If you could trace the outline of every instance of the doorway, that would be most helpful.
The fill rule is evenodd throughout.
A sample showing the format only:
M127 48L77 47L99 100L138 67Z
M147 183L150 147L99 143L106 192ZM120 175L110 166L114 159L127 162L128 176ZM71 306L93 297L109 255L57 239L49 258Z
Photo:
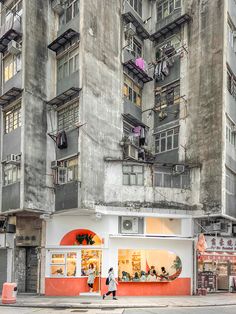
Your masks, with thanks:
M21 293L37 293L38 268L38 261L36 247L19 247L17 248L16 249L16 263L15 267L16 271L16 279L18 286L18 291Z
M101 260L102 256L102 252L101 250L89 249L84 249L82 250L81 251L81 275L83 276L87 276L88 271L90 263L91 264L93 264L95 270L95 274L94 289L93 287L94 292L100 293L101 289L101 265L102 261Z

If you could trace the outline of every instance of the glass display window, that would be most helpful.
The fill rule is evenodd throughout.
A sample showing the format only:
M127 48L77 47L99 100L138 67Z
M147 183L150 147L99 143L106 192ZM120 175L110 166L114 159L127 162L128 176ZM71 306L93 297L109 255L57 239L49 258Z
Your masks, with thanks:
M176 279L180 274L182 270L182 264L180 259L175 253L165 250L143 250L123 249L119 249L118 252L118 273L119 281L171 281Z
M50 268L50 276L53 277L75 277L76 275L77 254L76 252L75 252L69 252L65 253L52 253L51 255Z
M100 274L101 270L101 252L100 250L96 250L84 249L85 250L81 250L81 276L87 276L88 274L89 265L92 264L93 264L95 271L95 275L97 276Z

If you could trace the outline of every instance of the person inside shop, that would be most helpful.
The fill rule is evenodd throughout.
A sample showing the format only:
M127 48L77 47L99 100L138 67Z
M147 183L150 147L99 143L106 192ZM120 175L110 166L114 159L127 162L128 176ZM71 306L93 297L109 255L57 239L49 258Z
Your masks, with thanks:
M144 282L144 280L145 282L147 278L146 277L146 273L143 271L141 271L141 274L140 281Z
M113 300L117 300L116 295L117 287L118 283L115 278L113 267L111 267L108 272L108 277L106 281L106 284L108 284L108 292L105 294L103 294L103 299L105 299L105 297L111 294L113 295Z
M90 292L93 292L93 287L95 279L95 272L94 265L91 263L90 262L89 267L87 274L88 272L88 278L87 283L90 289L89 293Z
M140 280L138 273L139 272L135 272L135 274L133 280L135 282L139 282Z
M169 278L168 279L169 274L166 270L165 267L161 267L161 274L159 276L161 280L164 279L168 280Z
M126 282L130 280L130 276L129 275L126 271L122 271L122 281Z
M152 270L148 271L147 281L152 282L158 281L157 280L157 278L155 269L154 269L151 271Z

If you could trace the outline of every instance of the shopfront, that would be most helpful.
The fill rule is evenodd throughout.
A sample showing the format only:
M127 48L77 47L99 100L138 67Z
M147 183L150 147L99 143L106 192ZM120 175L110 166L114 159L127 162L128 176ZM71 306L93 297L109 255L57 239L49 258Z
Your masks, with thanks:
M87 281L88 268L90 264L94 265L96 277L94 287L94 291L100 294L104 293L107 289L105 282L109 268L113 266L119 285L117 295L190 295L192 291L193 257L193 244L192 239L188 238L172 237L164 237L125 236L118 233L118 217L111 216L107 216L102 219L97 221L82 216L76 223L76 217L58 217L51 219L48 224L47 229L48 236L46 252L46 267L45 290L45 295L64 296L76 296L84 293L88 293L89 289ZM87 225L89 229L81 228ZM77 225L77 229L73 228Z
M232 279L236 274L236 238L216 237L212 237L209 236L205 237L207 244L207 249L204 253L198 254L198 288L206 288L208 292L223 291L229 291L232 284Z

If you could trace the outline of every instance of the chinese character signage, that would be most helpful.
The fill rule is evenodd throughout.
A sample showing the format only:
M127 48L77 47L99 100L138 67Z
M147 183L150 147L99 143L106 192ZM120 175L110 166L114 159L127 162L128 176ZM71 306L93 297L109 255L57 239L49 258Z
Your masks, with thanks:
M205 237L207 244L207 251L236 251L236 238L235 238L217 237L207 236Z

